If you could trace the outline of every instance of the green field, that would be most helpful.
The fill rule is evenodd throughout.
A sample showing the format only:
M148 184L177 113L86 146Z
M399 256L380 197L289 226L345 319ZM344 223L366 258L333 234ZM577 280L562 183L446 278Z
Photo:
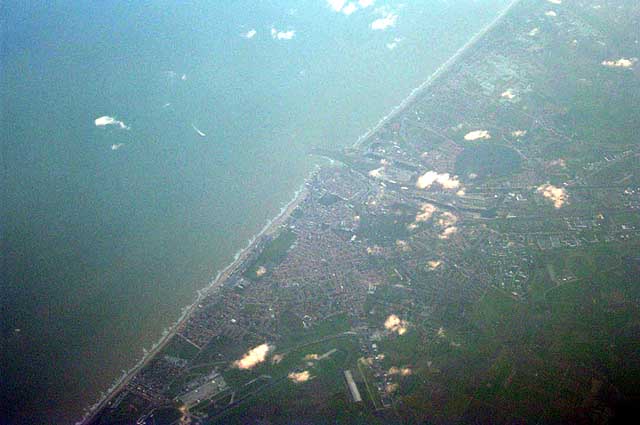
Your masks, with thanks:
M260 267L265 267L268 271L270 266L276 265L283 260L296 239L296 235L292 230L287 228L282 230L274 239L268 242L258 256L247 268L244 273L245 277L252 280L256 280L260 278L255 274Z
M492 143L491 141L474 144L465 148L458 156L455 163L455 170L456 174L466 178L471 174L475 174L480 178L485 178L490 177L497 178L511 175L519 171L522 165L522 160L519 153L513 149L507 146Z

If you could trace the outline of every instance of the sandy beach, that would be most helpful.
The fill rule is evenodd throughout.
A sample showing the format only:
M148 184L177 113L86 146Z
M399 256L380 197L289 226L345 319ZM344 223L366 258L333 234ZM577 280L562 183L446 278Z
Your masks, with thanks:
M276 233L281 226L286 223L291 214L304 200L308 194L307 183L318 171L313 171L296 192L293 198L287 205L283 207L278 215L267 223L263 229L249 242L248 246L238 252L233 261L221 271L206 287L199 291L196 300L184 309L176 322L167 330L163 334L161 338L144 356L139 362L117 381L108 391L104 398L89 408L87 413L78 424L87 424L132 380L134 376L152 360L154 356L164 348L176 334L183 324L189 320L203 300L214 293L223 286L227 279L237 271L251 254L263 237Z
M358 148L369 142L371 138L386 124L397 116L409 106L436 81L445 74L459 60L461 56L471 48L498 24L502 21L502 19L522 0L513 0L504 10L500 12L496 18L475 35L457 51L420 85L411 91L411 92L400 104L396 106L386 115L372 128L359 137L353 146L354 148Z
M273 220L269 221L265 227L251 240L248 246L238 252L232 262L221 271L206 287L199 291L196 300L190 305L183 309L182 314L174 324L164 332L161 338L145 355L140 361L120 378L116 382L102 399L88 409L86 415L77 424L86 424L92 421L100 411L110 403L113 399L131 380L137 373L151 361L156 354L162 350L178 331L184 323L189 320L197 309L202 300L216 292L233 273L237 271L251 254L264 236L272 234L289 219L290 215L304 200L308 194L307 184L309 176L301 186L294 197L280 212ZM513 0L492 22L475 35L421 84L413 90L400 104L395 107L372 128L359 137L352 147L359 148L365 144L387 123L407 108L420 95L425 91L439 78L444 75L461 56L499 23L520 0ZM311 175L315 174L315 170Z

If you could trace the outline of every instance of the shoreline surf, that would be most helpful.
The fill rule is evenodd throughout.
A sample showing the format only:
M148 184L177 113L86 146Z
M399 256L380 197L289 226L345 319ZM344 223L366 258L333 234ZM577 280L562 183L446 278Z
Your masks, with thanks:
M317 166L307 177L295 192L291 200L281 208L279 214L267 221L266 225L255 235L249 241L247 246L239 250L234 254L233 261L218 272L208 285L201 289L196 291L197 296L193 303L182 308L180 315L173 324L163 330L161 338L148 350L143 348L143 357L130 369L121 375L95 404L85 409L86 412L81 420L76 422L76 425L81 425L89 422L126 386L136 373L146 366L167 344L178 332L181 325L187 321L198 307L200 302L223 286L226 281L244 262L253 251L263 236L274 233L289 218L291 214L306 197L308 193L306 187L308 183L318 171Z
M293 211L306 197L308 193L306 186L311 178L318 172L318 166L304 181L291 199L273 219L267 221L266 225L254 236L249 240L249 244L244 248L237 251L232 262L219 271L207 286L197 291L196 300L191 304L183 307L177 320L170 326L163 330L161 338L152 346L134 366L119 377L96 403L86 408L84 416L76 425L88 424L117 394L134 377L136 373L149 363L157 353L161 351L177 332L181 325L189 319L202 300L221 287L253 251L262 237L273 232L285 222ZM497 25L522 0L512 0L489 24L484 27L460 48L422 83L411 91L407 97L397 105L374 126L359 137L351 147L357 149L363 145L385 125L408 107L421 94L448 71L452 65L456 63L461 56L471 48Z
M521 0L512 0L492 21L478 32L461 47L448 59L442 64L422 83L411 91L407 97L403 99L401 103L392 108L390 112L378 121L374 127L369 129L357 139L357 141L351 146L354 148L359 148L363 145L385 125L403 111L435 82L448 71L450 67L456 63L464 53L470 49L499 23Z

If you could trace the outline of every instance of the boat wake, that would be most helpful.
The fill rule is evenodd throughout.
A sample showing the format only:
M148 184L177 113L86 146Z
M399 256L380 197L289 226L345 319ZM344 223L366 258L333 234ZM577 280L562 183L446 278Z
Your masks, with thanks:
M160 347L176 332L178 327L182 324L207 296L210 296L243 261L245 256L252 250L258 240L292 212L294 208L304 197L305 187L320 167L316 167L295 192L293 198L281 208L277 216L269 220L261 230L249 240L247 246L237 251L233 257L233 261L217 273L207 286L197 291L197 296L194 303L182 308L179 318L170 326L164 329L161 337L149 350L143 349L143 356L133 367L118 377L107 391L101 393L99 401L86 409L84 417L77 424L83 424L94 413L112 397L114 392L121 386L155 354L156 350ZM354 144L356 148L367 142L369 138L410 104L439 77L450 68L465 51L471 47L488 32L495 27L510 10L522 0L512 0L510 4L488 25L476 34L451 57L444 63L425 81L413 90L400 104L396 106L373 127L360 136ZM192 123L192 127L201 138L207 136Z
M206 137L207 135L199 129L193 124L192 123L192 128L195 130L198 135L202 137Z

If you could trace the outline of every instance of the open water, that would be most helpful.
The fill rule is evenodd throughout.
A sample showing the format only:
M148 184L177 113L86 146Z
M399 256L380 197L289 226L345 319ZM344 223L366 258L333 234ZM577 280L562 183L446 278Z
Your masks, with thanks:
M504 8L507 0L356 1L352 3L320 0L208 1L113 1L9 0L0 5L0 140L2 148L2 238L0 339L2 356L0 424L72 424L124 370L130 368L180 314L180 309L194 300L196 290L203 287L291 197L317 160L307 155L308 148L349 146ZM113 124L96 125L96 118L111 117Z

